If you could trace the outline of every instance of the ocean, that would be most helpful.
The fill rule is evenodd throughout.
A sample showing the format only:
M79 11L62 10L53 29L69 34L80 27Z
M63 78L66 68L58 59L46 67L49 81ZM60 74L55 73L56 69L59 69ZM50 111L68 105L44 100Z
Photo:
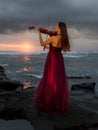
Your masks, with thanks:
M43 74L45 61L46 59L47 53L36 53L28 55L24 54L15 53L11 52L1 52L0 55L0 65L4 67L5 68L5 72L8 78L14 80L18 80L24 83L26 83L27 86L37 86L38 81L39 81ZM69 76L78 76L82 77L89 76L94 76L98 77L98 53L88 53L70 52L64 52L63 54L65 66L66 72L68 77Z

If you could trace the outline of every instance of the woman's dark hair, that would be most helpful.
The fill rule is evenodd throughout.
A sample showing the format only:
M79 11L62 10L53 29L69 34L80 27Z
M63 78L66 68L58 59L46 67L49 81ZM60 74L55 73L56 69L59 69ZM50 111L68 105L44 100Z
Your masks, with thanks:
M64 51L70 51L70 46L68 32L67 31L67 27L65 23L63 22L59 22L58 25L60 29L61 32L60 32L62 36L61 38L61 42L63 50Z

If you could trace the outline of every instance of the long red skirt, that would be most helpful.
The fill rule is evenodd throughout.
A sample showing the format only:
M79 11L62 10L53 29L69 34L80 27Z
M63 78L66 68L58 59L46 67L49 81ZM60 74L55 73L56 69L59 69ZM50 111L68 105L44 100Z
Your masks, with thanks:
M66 75L65 69L64 66L64 60L62 55L61 50L60 48L55 48L57 47L50 46L50 49L48 54L47 57L44 69L43 77L40 81L36 91L34 101L35 107L44 112L46 112L50 114L60 114L67 115L69 112L69 94L68 81Z

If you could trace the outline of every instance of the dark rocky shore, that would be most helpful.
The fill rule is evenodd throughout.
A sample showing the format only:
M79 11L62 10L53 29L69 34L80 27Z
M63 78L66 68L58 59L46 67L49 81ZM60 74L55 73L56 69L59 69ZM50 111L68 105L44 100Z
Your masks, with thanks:
M78 83L78 88L76 84L72 84L71 83L71 88L73 88L73 86L72 85L74 85L74 88L75 89L71 89L70 88L70 114L66 116L50 115L46 113L39 111L34 107L33 102L34 94L36 87L32 87L32 86L26 89L21 89L23 88L23 84L19 81L13 81L9 79L8 79L4 71L4 68L1 67L0 72L0 82L6 82L6 85L3 83L0 84L0 118L6 120L24 119L30 121L35 130L91 130L98 129L98 93L95 93L95 91L96 83L91 82L82 84L80 83L81 84ZM14 85L11 86L10 83ZM5 89L8 87L10 89ZM5 86L7 87L2 87Z

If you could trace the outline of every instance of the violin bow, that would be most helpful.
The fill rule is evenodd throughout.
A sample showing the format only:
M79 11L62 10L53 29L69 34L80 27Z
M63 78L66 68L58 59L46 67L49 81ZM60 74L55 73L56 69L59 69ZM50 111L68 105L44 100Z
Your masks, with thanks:
M46 29L49 29L51 24L51 21L49 21L48 28ZM43 48L44 51L46 47L46 44ZM46 41L48 37L48 33L46 36Z

